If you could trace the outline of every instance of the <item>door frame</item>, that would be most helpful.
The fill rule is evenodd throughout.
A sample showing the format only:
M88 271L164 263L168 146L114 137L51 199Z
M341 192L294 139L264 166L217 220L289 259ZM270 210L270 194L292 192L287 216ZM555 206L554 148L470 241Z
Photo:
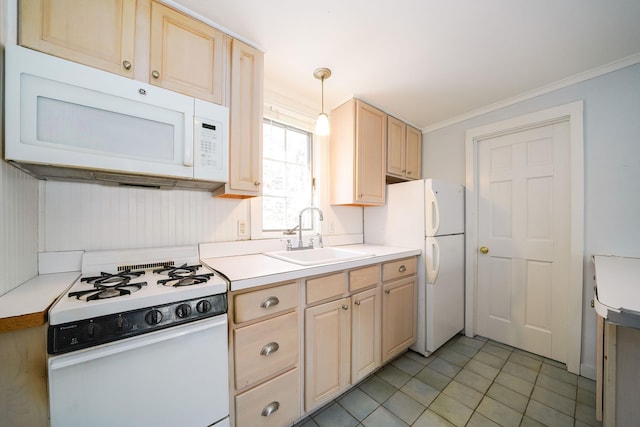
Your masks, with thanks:
M474 336L476 331L476 307L478 239L478 201L479 193L478 170L478 143L486 139L565 121L569 122L570 132L570 228L569 232L570 246L570 264L567 312L567 346L566 363L568 371L579 374L580 366L582 331L583 268L584 250L584 177L583 100L575 102L485 125L467 130L465 142L466 181L465 204L465 230L466 234L465 257L466 276L465 281L465 334L470 337Z

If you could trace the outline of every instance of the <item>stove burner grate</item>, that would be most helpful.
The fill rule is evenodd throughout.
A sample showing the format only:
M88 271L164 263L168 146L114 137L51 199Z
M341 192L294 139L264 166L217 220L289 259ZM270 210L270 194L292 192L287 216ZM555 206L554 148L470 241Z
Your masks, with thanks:
M126 282L113 285L95 284L93 289L71 292L67 295L70 297L75 297L80 300L88 301L112 298L125 295L129 295L134 292L139 291L142 287L147 285L147 282L130 283Z
M112 298L125 295L129 295L139 290L148 283L144 282L130 283L131 280L146 273L143 271L131 271L129 269L113 274L103 272L98 276L81 278L81 282L85 282L93 285L93 289L83 290L68 293L69 297L75 297L81 300L88 301Z
M165 273L168 274L169 278L158 280L157 283L167 286L175 287L179 287L195 285L207 282L214 274L212 273L208 273L196 274L197 270L203 266L199 264L189 266L185 264L179 267L167 267L154 270L152 272L161 274Z

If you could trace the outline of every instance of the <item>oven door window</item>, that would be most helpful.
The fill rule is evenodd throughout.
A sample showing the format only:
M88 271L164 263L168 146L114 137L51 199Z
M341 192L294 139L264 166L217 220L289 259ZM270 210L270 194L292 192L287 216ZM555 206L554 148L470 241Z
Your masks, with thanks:
M98 426L121 426L128 425L143 426L162 425L191 426L210 425L228 416L227 331L226 314L208 319L170 328L160 331L75 352L48 358L51 427Z

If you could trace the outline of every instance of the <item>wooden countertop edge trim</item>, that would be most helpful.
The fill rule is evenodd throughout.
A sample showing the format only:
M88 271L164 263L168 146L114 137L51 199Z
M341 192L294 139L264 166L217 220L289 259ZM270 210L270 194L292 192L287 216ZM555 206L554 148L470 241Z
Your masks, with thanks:
M47 321L47 316L48 308L43 311L16 316L7 317L0 319L0 333L9 332L44 325Z

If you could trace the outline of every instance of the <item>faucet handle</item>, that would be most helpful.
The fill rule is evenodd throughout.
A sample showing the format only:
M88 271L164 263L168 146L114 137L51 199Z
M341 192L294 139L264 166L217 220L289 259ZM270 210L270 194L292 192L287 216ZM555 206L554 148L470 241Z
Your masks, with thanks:
M318 238L318 246L319 248L323 248L323 241L322 236L319 232L315 234Z
M289 251L293 248L292 247L291 239L287 239L286 242L287 242L286 245L286 250Z
M309 247L312 248L314 247L314 241L313 237L309 237Z

